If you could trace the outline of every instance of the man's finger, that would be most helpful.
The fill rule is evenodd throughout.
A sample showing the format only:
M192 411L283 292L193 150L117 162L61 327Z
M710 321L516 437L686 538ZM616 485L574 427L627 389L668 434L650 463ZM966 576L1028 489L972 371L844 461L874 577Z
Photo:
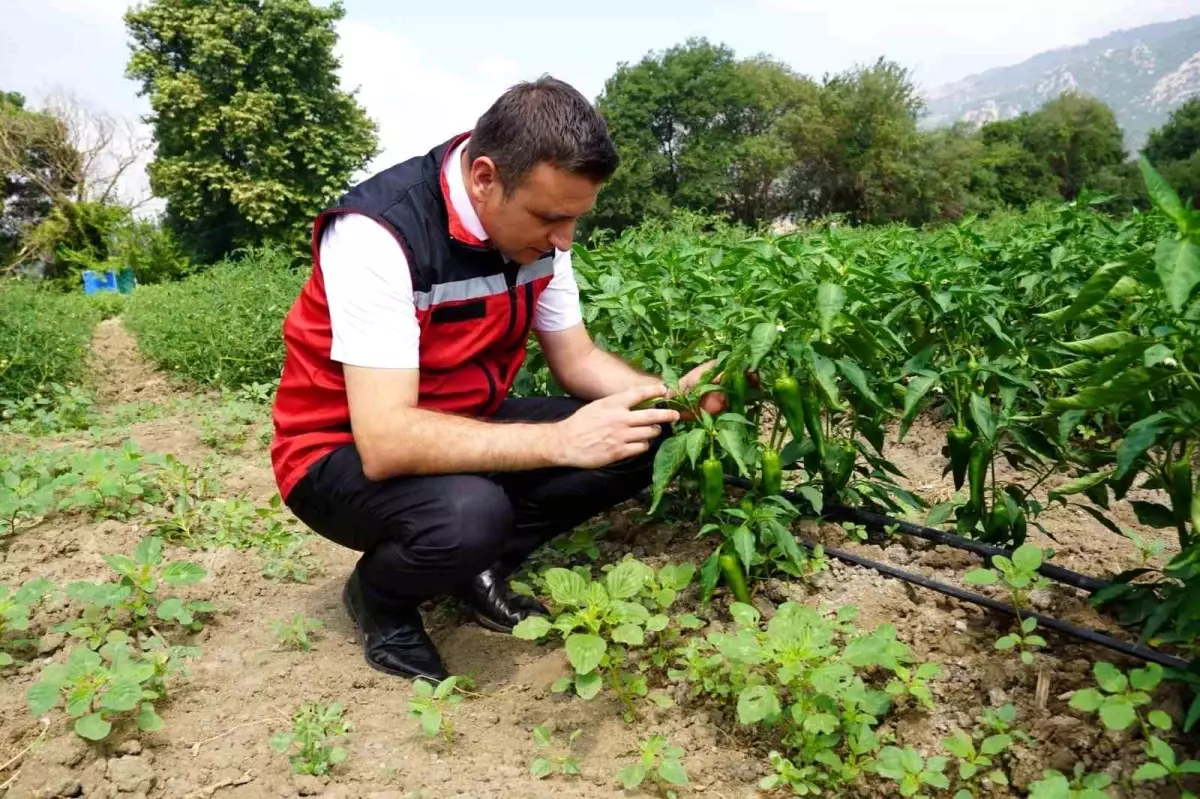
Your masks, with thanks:
M609 399L614 402L628 408L650 399L666 396L667 387L663 384L649 384L631 388L613 395Z
M639 426L658 425L669 425L677 423L680 418L679 412L671 409L653 409L630 411L631 424Z
M626 439L628 442L649 441L653 440L661 435L662 429L659 425L650 425L650 426L630 428L626 433Z
M618 460L623 460L637 456L646 453L650 447L650 442L634 442L625 445L618 451L619 455Z

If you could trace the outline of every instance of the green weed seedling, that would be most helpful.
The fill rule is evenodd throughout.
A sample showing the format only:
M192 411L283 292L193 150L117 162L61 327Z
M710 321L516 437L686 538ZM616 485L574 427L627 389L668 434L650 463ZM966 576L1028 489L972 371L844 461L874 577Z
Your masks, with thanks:
M886 746L880 752L873 770L882 777L897 783L900 795L906 797L928 797L923 791L927 786L942 790L949 788L949 780L944 773L948 760L945 756L935 756L925 759L912 747L907 746L902 749L895 746Z
M866 542L869 536L866 527L862 525L850 522L843 522L841 526L848 539L862 543Z
M194 585L208 574L199 564L186 561L163 562L162 540L155 536L147 536L140 541L131 558L121 555L105 555L105 561L120 577L116 583L77 582L68 585L67 596L85 603L82 617L55 628L85 640L93 650L112 639L113 632L123 635L126 631L141 641L153 625L164 622L173 623L189 631L197 631L203 627L202 616L215 610L211 602L204 600L183 601L175 596L159 596L160 583L173 586Z
M935 710L932 694L928 682L941 674L941 667L938 663L922 663L914 670L898 664L894 671L894 677L886 684L885 691L896 700L910 697L921 706L929 710Z
M1110 730L1124 730L1139 720L1140 714L1138 709L1150 703L1151 699L1149 692L1156 689L1162 678L1162 668L1156 664L1150 664L1146 667L1132 670L1128 677L1112 664L1105 662L1094 663L1093 672L1099 687L1084 689L1074 692L1069 703L1073 709L1091 713L1098 712L1102 723Z
M453 744L454 727L452 721L454 713L464 697L456 690L461 677L453 675L435 685L424 679L416 679L413 684L414 693L408 700L410 718L417 720L422 733L428 738L435 738L440 736L448 748Z
M254 432L254 427L265 419L265 415L261 405L237 400L230 400L222 403L202 415L199 421L201 442L219 452L226 453L238 453L242 451Z
M0 400L0 422L4 422L14 432L37 436L41 436L86 429L95 422L94 398L91 393L77 386L67 386L56 384L51 384L29 396L19 399Z
M85 647L72 648L65 665L52 663L42 671L40 678L27 692L27 701L30 712L39 717L62 705L69 717L75 719L74 730L81 737L93 741L104 740L112 731L115 720L132 719L140 731L153 733L164 726L153 704L164 696L169 652L158 658L147 658L138 655L124 643L108 643L97 652Z
M534 743L539 753L531 763L530 771L535 778L542 779L559 772L565 776L579 776L581 771L578 759L570 753L571 746L582 733L582 729L575 729L568 736L565 751L556 751L553 746L554 733L544 725L538 725L532 732Z
M25 582L21 587L13 590L0 583L0 668L17 663L11 653L31 649L36 643L36 639L31 639L21 635L30 629L30 614L37 604L53 591L52 583L43 578L36 578Z
M144 456L138 447L130 441L118 450L94 450L72 453L66 464L66 473L61 475L56 482L63 495L58 504L59 511L88 511L97 519L126 519L141 512L146 506L160 503L164 499L155 475L164 460L156 456Z
M671 745L663 735L655 734L639 745L640 755L638 761L622 768L617 775L617 779L626 790L636 789L649 780L659 794L669 799L677 799L678 795L674 788L688 786L688 778L681 760L685 752L682 747Z
M995 644L996 649L1004 651L1015 650L1025 665L1032 665L1034 661L1034 647L1046 647L1047 641L1036 632L1038 628L1036 618L1021 618L1019 613L1030 610L1029 598L1033 590L1045 588L1050 582L1038 572L1048 554L1031 544L1023 544L1014 551L1012 560L1000 554L992 558L995 569L976 569L966 573L965 580L969 585L982 586L1001 584L1009 593L1011 603L1018 613L1018 626L1017 630L998 639Z
M984 732L1001 735L1007 735L1015 740L1019 740L1024 744L1032 748L1037 747L1037 741L1016 725L1016 709L1014 704L1008 703L996 708L984 708L981 715L975 718Z
M994 758L1008 749L1012 743L1012 737L1006 734L994 734L983 739L978 746L971 736L960 730L953 735L942 740L942 748L959 760L957 776L960 787L955 794L955 799L974 799L983 794L983 788L979 783L985 778L994 785L1005 787L1009 784L1008 776L998 768L992 768L995 764Z
M1112 777L1103 773L1087 773L1082 763L1077 763L1074 768L1074 774L1070 779L1057 770L1047 770L1043 772L1043 778L1030 784L1029 799L1112 799L1107 789L1112 783Z
M278 645L283 648L307 652L312 651L311 638L325 626L320 620L308 618L303 613L297 613L291 620L277 620L272 623Z
M342 705L335 703L326 705L307 699L293 713L291 730L281 730L270 737L270 747L279 754L287 754L292 773L319 776L328 774L332 767L347 760L346 748L332 744L330 740L346 734L352 729L352 724L344 718Z
M586 700L597 696L606 680L625 708L624 717L630 721L638 715L632 698L647 696L648 688L645 676L625 671L630 651L645 647L647 634L664 630L670 623L669 617L661 613L653 613L641 602L636 601L650 581L656 579L654 570L632 557L619 562L601 581L591 581L578 571L554 568L545 571L544 578L556 610L553 620L540 615L525 619L514 628L514 636L527 640L540 640L555 632L564 637L565 652L574 673L557 681L551 688L558 693L573 687L577 695ZM673 586L683 576L674 572L669 578ZM660 585L656 598L666 598Z

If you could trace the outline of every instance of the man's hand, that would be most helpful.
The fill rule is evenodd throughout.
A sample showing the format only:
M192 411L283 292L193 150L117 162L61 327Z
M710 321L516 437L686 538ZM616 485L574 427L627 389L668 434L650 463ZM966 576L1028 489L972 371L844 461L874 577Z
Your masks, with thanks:
M718 383L721 375L707 375L717 362L715 358L693 369L680 378L679 385L680 393L686 393L698 386L707 378L709 382ZM714 417L722 413L728 408L728 400L724 393L719 391L709 391L700 400L700 408ZM696 416L689 412L684 412L681 416L682 421L694 421Z
M584 406L567 419L554 423L555 452L560 459L560 465L581 468L597 468L644 453L649 449L651 442L661 434L663 425L679 422L680 414L674 410L653 408L644 410L631 410L632 406L647 400L665 396L666 388L660 384L635 387L592 402Z

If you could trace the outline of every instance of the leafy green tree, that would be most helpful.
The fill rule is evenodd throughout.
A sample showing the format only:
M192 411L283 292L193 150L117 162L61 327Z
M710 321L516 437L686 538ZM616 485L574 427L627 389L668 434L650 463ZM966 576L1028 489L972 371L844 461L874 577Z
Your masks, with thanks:
M1111 109L1100 100L1072 93L1066 93L1044 105L1038 113L1026 139L1026 147L1044 159L1059 181L1059 191L1064 200L1073 200L1083 187L1096 179L1104 169L1115 166L1124 160L1123 135Z
M202 261L214 261L234 249L278 239L303 248L312 218L347 187L351 177L377 153L376 128L352 94L338 86L334 23L345 15L339 1L321 8L306 0L152 0L126 13L125 22L134 45L127 71L149 99L157 152L149 170L153 192L167 201L167 220L186 248Z
M1200 97L1194 97L1172 112L1161 128L1151 132L1143 152L1151 163L1157 165L1175 161L1186 161L1200 150Z

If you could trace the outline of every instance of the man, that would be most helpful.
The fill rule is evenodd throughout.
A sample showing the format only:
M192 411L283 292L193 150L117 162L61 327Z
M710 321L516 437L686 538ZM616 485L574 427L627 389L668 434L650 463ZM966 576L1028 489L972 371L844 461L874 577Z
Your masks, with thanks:
M678 413L662 408L635 410L633 405L668 394L660 380L595 347L584 325L569 256L576 220L592 208L599 190L619 163L603 119L577 91L560 81L545 78L515 86L499 98L472 129L425 154L392 166L355 187L313 224L313 272L285 321L286 358L274 409L273 465L282 497L299 519L326 538L363 553L343 590L343 600L362 635L367 663L389 674L440 680L449 675L417 612L419 603L442 594L460 597L481 625L502 632L544 607L509 590L507 577L542 543L638 492L649 482L654 451ZM508 400L506 396L522 364L530 331L536 334L554 378L572 396ZM697 385L703 366L681 380L683 390ZM708 410L719 413L724 401L710 394Z

